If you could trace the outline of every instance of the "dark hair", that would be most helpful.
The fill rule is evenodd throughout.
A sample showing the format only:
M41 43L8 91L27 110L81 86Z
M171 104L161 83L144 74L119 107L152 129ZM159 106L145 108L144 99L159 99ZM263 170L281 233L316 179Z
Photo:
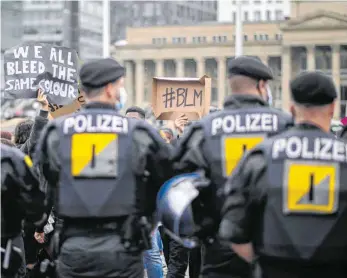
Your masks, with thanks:
M5 138L1 138L0 141L2 144L12 147L15 147L15 144L11 141Z
M1 138L2 138L6 139L11 140L12 136L12 134L10 132L6 131L1 131Z
M15 128L14 135L14 143L17 145L21 145L25 143L28 139L30 135L32 127L34 123L32 120L28 119L29 120L26 120L17 124Z
M130 107L127 109L125 114L129 113L130 112L134 112L138 113L141 117L141 118L145 119L145 111L141 108L137 106L134 106Z

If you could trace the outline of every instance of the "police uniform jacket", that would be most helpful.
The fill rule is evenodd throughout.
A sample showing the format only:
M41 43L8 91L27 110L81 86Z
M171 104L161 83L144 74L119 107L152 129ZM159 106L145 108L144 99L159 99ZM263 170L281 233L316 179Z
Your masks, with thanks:
M20 234L22 229L22 220L24 219L39 226L46 219L45 210L45 195L39 187L39 182L32 169L32 163L30 158L17 149L1 144L1 235L2 239L14 238ZM5 244L6 241L1 240Z
M64 227L80 227L83 232L93 228L99 223L116 222L131 214L140 214L149 216L154 212L156 194L163 182L169 178L172 173L172 169L170 160L171 150L169 145L165 144L156 130L145 122L134 119L126 118L117 113L113 106L102 103L89 103L80 111L74 114L54 120L48 124L41 137L37 151L37 163L41 165L42 173L49 184L48 189L51 205L54 204L58 217L64 218ZM64 134L64 125L72 119L76 123L81 116L90 119L90 124L99 126L98 128L106 130L105 134L97 134L92 131L93 127L89 127L89 132L79 132L72 127ZM119 132L110 132L110 128L117 128L114 123L97 119L98 115L104 118L117 117ZM111 148L101 151L108 143Z
M272 108L260 98L256 96L240 94L235 94L226 99L223 110L208 115L201 120L195 123L191 127L183 137L174 155L173 161L175 170L180 173L198 170L204 170L206 175L212 181L212 200L210 204L213 219L219 219L221 201L218 196L218 192L222 187L231 171L243 154L243 142L248 141L251 145L245 147L250 147L264 139L265 136L277 133L284 130L293 125L293 121L291 116L279 110ZM217 241L211 245L206 245L207 250L205 254L204 264L202 274L214 273L233 275L243 275L249 272L249 266L242 260L237 257L228 246L221 246ZM261 125L262 117L267 118L268 128L262 129ZM228 133L223 132L223 124L228 131L231 131ZM237 132L236 124L244 132ZM229 117L230 121L220 122ZM236 140L228 141L230 136ZM252 133L252 127L255 132ZM234 128L234 132L230 129Z
M346 263L347 234L347 151L346 144L332 135L324 132L314 125L302 123L289 130L267 140L249 152L243 159L233 174L226 183L224 191L227 197L224 203L222 211L223 218L219 230L219 235L222 240L239 244L252 243L263 267L276 266L290 272L303 265L306 270L316 271L315 275L329 266L336 264L341 266ZM334 275L331 271L333 277L345 277L338 274ZM304 268L297 271L302 275Z

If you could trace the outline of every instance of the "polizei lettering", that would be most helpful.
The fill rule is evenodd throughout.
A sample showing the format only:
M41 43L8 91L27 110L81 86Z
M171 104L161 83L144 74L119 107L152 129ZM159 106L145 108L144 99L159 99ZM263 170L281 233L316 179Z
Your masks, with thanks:
M108 133L106 132L115 133L128 133L128 123L127 119L115 115L103 114L98 114L96 115L79 115L65 119L63 128L63 132L66 134L70 132L71 130L76 133L93 132Z
M276 132L278 129L278 116L274 114L266 113L249 113L251 114L231 115L227 115L223 117L219 117L212 120L211 130L211 134L215 135L221 132L224 133L236 133L259 132Z
M340 162L347 162L347 144L340 141L328 138L314 138L300 137L295 136L288 138L283 138L275 140L272 149L272 154L273 160L283 155L291 159L307 159L328 160Z

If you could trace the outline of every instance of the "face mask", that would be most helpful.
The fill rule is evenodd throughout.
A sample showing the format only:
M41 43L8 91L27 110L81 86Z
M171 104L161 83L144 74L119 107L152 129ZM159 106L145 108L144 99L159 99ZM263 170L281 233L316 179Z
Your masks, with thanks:
M124 107L127 100L127 93L124 87L123 87L119 89L120 95L120 100L117 104L116 102L116 108L117 110L121 110Z
M266 89L267 91L268 103L271 107L273 104L273 98L271 89L269 85L267 85Z

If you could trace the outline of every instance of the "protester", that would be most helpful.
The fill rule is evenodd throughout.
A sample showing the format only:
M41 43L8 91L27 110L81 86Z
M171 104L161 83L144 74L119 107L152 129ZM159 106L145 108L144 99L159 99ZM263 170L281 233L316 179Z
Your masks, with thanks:
M291 110L295 117L296 123L295 127L263 142L247 154L231 177L227 181L224 191L226 196L222 212L223 218L219 230L220 239L228 242L236 253L251 265L258 261L262 269L262 277L270 278L319 277L331 277L338 278L347 277L346 258L347 243L345 235L347 234L347 195L347 144L340 140L330 133L330 123L333 116L337 95L336 88L331 78L319 72L303 72L290 83L292 102Z
M139 119L144 120L145 118L145 111L141 108L137 106L132 106L127 109L125 114L126 116L126 117Z
M39 90L37 100L42 106L38 116L33 120L27 120L20 123L16 126L14 136L14 141L17 146L23 153L29 155L32 159L34 152L35 148L40 135L44 127L48 122L47 118L48 114L48 102L46 98L43 93ZM24 234L25 256L28 272L32 269L36 261L37 253L40 247L35 240L34 235L36 228L32 223L28 223L24 222ZM41 188L45 188L44 183L45 183L40 176L39 180ZM50 208L48 208L47 215L49 212Z
M48 118L48 104L49 104L46 97L43 92L39 89L38 94L37 101L42 105L38 116L36 116L33 123L31 125L30 132L25 133L26 136L29 133L28 137L21 136L23 137L20 144L22 144L20 148L23 152L31 157L32 157L33 154L35 150L36 145L42 130L47 123L48 121L47 116ZM26 137L26 140L24 140L25 138Z
M16 146L20 149L22 146L28 139L30 135L34 121L30 119L27 119L17 124L15 128L14 133L13 140Z
M162 137L165 141L167 143L172 143L172 142L175 138L174 139L174 134L171 128L167 127L168 126L164 126L159 129L159 130Z

